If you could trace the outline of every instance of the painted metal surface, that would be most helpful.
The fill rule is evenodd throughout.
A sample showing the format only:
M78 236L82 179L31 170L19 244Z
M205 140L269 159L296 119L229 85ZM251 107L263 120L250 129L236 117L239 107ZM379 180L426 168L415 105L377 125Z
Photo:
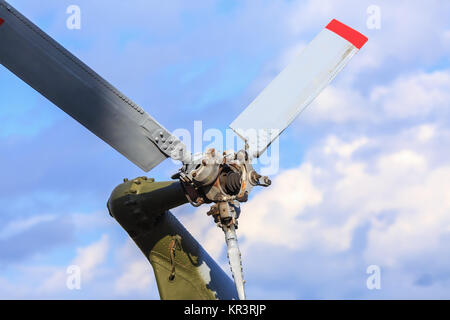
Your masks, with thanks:
M233 226L223 228L225 236L225 240L227 245L227 254L229 261L230 268L232 273L236 289L240 300L246 300L245 289L245 282L243 276L242 262L241 257L241 253L239 249L237 236L234 224Z
M177 151L184 145L141 108L50 37L6 2L0 0L0 17L3 22L0 27L0 63L60 108L145 171L148 171Z
M362 37L357 38L358 34L367 39L356 31L340 23L335 19L330 24L315 37L304 49L297 58L280 73L260 94L229 126L242 138L247 141L251 155L258 158L267 148L317 96L343 68L358 50L355 44L362 46ZM350 42L348 39L356 41Z
M185 147L177 138L173 136L142 109L51 38L4 1L0 0L0 62L11 71L52 102L144 170L150 170L169 156L182 160L185 164L178 174L180 181L159 182L143 177L124 182L114 190L108 203L110 213L128 233L150 262L153 267L161 299L245 299L244 283L241 259L236 232L238 213L229 211L232 201L246 202L253 186L270 186L270 180L257 174L251 166L251 159L244 150L234 153L224 153L220 166L207 164L207 155L199 157L196 163L189 164L190 156L184 153ZM274 79L269 85L230 126L239 135L246 141L251 155L257 158L342 69L368 39L363 35L334 19L303 51L297 59ZM192 205L215 202L208 213L224 231L230 265L236 287L233 282L173 215L168 210L187 203L188 199ZM187 187L194 191L203 188L200 192L192 192L195 197L191 196ZM221 170L226 170L223 177L221 185ZM225 214L220 208L226 206Z
M150 178L140 177L121 184L114 189L108 202L108 208L111 214L127 232L151 264L153 268L161 299L208 300L223 299L228 300L239 299L233 282L220 267L174 216L168 210L187 202L183 188L179 181L157 182Z

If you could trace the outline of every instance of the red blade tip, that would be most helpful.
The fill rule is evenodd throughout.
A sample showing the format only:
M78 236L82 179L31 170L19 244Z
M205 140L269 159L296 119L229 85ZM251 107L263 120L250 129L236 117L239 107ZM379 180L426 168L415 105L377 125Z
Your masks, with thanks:
M335 33L351 43L357 48L360 49L368 40L368 38L359 32L348 26L335 19L334 19L325 27L329 30Z

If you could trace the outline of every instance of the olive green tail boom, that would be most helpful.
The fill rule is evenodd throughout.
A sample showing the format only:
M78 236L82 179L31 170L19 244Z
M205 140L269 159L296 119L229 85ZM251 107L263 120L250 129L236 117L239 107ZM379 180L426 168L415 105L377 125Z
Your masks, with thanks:
M193 237L174 216L169 210L187 202L182 184L178 181L162 182L157 182L149 178L142 177L127 181L115 188L108 202L108 208L110 213L127 232L152 265L161 299L194 300L209 300L220 299L229 300L238 298L234 283Z

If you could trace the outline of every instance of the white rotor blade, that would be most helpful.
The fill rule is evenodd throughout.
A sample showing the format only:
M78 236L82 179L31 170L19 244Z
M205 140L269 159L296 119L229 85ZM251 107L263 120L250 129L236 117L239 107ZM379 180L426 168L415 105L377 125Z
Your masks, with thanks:
M183 160L182 155L187 156L180 151L185 147L179 139L173 136L154 119L141 108L46 34L30 21L13 8L5 0L0 0L0 63L84 126L145 171L149 171L169 156Z
M364 35L336 20L332 20L308 45L297 58L272 81L248 107L234 120L229 127L247 142L251 156L259 157L276 138L286 129L305 107L309 105L347 63L350 59L368 40Z

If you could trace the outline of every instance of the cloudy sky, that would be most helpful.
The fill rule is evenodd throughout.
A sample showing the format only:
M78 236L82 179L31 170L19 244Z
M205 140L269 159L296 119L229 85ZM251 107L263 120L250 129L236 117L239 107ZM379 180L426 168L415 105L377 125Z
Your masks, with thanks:
M446 1L235 1L231 0L199 1L40 0L9 0L11 4L141 106L168 129L192 129L196 120L202 120L203 129L214 128L224 131L228 125L331 19L336 18L367 35L369 41L332 83L280 138L280 169L270 189L257 190L243 207L239 231L248 296L254 299L307 299L450 298L450 31L450 3ZM126 177L142 176L143 172L25 84L0 65L0 203L0 298L123 299L159 299L151 267L123 230L107 213L106 202L112 189ZM195 208L186 205L173 211L228 273L223 234L205 214L207 207ZM68 290L66 268L77 264L82 270L81 290ZM74 4L81 8L81 30L68 30L66 7ZM167 160L148 174L162 181L179 168ZM381 277L381 289L368 290L368 266L378 266ZM379 28L373 28L373 5L380 10Z

